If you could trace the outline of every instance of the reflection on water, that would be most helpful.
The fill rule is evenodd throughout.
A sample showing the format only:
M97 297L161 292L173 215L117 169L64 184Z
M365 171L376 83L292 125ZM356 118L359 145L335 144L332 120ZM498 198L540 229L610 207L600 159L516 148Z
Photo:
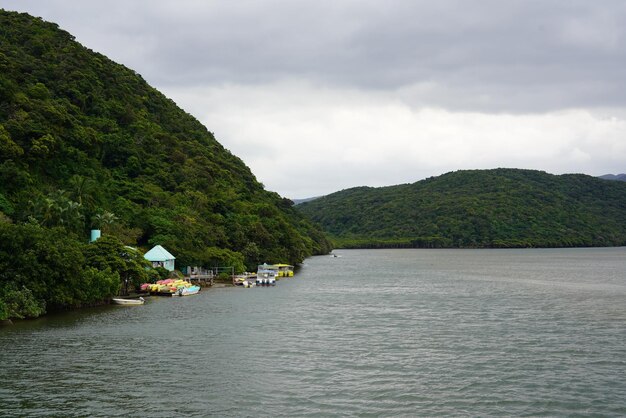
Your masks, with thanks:
M199 295L182 298L150 298L145 305L132 307L110 306L59 314L0 328L0 348L5 361L0 370L0 416L182 416L425 415L557 415L578 414L625 416L626 334L626 248L610 249L506 250L365 250L335 251L343 257L316 257L308 259L295 278L280 281L275 288L204 289Z

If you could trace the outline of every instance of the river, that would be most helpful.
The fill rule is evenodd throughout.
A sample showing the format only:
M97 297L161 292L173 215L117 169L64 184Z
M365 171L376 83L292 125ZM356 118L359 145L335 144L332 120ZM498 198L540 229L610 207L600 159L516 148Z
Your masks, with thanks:
M625 416L626 408L626 248L589 249L456 250L336 250L337 257L321 256L307 259L294 278L284 279L272 288L207 288L198 295L180 298L150 297L143 307L108 306L53 315L0 328L0 416L436 416L511 416L564 415Z

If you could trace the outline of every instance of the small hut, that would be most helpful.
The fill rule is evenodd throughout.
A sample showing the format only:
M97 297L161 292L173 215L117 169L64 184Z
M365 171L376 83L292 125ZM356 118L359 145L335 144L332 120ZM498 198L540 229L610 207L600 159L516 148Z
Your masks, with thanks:
M144 255L144 258L151 262L152 267L163 267L169 271L173 271L175 267L175 257L164 248L160 245L156 245Z

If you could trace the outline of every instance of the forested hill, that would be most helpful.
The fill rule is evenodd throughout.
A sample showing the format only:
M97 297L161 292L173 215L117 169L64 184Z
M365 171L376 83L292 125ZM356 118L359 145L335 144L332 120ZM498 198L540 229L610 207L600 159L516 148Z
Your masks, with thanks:
M104 235L114 235L126 244L147 248L160 243L177 257L177 265L254 265L258 262L299 262L308 255L330 251L324 235L292 207L292 202L264 189L241 160L222 147L204 126L143 80L137 73L82 46L56 25L28 15L0 10L0 224L35 224L43 228L63 228L69 237L86 241L90 227L102 227Z
M622 182L608 181L581 174L553 175L538 171L511 169L457 171L410 184L378 188L362 187L345 190L299 205L298 209L322 226L341 247L530 247L611 246L626 245L626 184Z
M608 174L600 176L599 178L606 180L625 181L626 181L626 174L622 173L623 174L612 175L614 174Z

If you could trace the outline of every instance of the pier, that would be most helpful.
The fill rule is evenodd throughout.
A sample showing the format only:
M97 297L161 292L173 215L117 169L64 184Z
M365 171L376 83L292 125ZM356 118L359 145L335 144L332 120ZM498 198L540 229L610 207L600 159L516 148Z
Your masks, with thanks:
M202 287L211 286L213 286L214 282L215 276L212 272L211 274L199 274L187 276L186 275L185 280L186 280L193 284L198 285Z

